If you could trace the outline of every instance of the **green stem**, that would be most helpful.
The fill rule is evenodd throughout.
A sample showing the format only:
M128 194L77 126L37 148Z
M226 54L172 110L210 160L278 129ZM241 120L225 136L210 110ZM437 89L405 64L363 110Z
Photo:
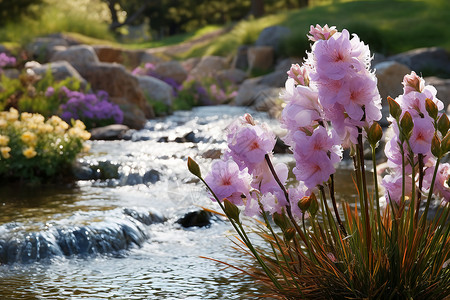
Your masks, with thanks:
M436 162L435 168L434 170L432 179L430 187L429 192L427 199L426 206L423 214L421 218L421 226L424 226L425 223L427 218L429 208L433 194L434 186L437 175L437 173L441 158L438 158Z
M343 232L344 236L347 236L347 233L345 228L343 224L339 214L335 197L334 184L334 174L331 174L330 177L330 181L328 185L334 211L337 220L341 230Z
M376 155L376 147L372 146L372 158L373 166L374 190L376 202L377 218L378 232L381 233L381 228L382 224L381 219L381 215L379 199L378 182L377 170Z

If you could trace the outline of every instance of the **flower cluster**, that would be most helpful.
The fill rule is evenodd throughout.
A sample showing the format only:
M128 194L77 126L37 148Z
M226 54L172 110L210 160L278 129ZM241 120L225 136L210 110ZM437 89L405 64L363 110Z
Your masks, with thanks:
M414 72L405 76L403 81L404 93L394 100L390 98L390 104L398 106L398 115L389 117L394 135L387 143L385 150L391 173L385 176L382 183L386 191L386 198L399 203L403 193L407 198L411 198L412 182L414 182L415 190L429 191L432 183L434 166L438 157L432 153L432 144L434 136L440 141L446 136L448 128L439 128L438 124L446 121L437 122L446 119L445 113L437 113L444 108L443 102L436 98L437 90L432 86L426 85L424 80ZM448 202L450 198L450 190L448 183L450 176L450 166L447 162L439 165L437 172L437 180L434 187L437 193ZM409 188L402 189L402 180L405 176ZM408 155L408 164L403 158L404 154ZM401 171L404 165L405 172Z
M0 177L23 179L33 179L39 177L50 177L54 176L59 172L63 172L73 161L78 153L84 149L83 141L90 139L90 133L86 131L83 123L79 120L74 122L73 127L71 127L59 117L53 116L47 120L40 114L20 113L12 107L9 111L0 112Z
M0 72L1 70L1 69L7 66L12 66L16 64L16 60L15 57L9 56L5 53L1 52L3 53L0 53Z
M251 216L259 215L262 209L270 213L280 213L288 204L285 191L280 185L285 185L288 177L288 168L283 162L273 166L271 162L273 149L276 141L274 134L269 130L266 124L257 124L250 115L246 114L231 124L227 131L228 150L224 154L222 159L214 162L210 173L205 178L206 182L216 194L219 200L227 199L235 205L245 205L245 215ZM297 198L291 202L297 201L309 192L302 183L298 188L292 188L291 195ZM300 210L294 208L294 215L301 216Z
M93 93L85 93L76 91L72 91L63 87L62 90L65 95L68 99L67 102L61 105L62 115L61 113L61 118L68 122L72 119L76 120L80 120L84 122L88 128L103 126L115 123L122 123L123 119L123 113L119 106L108 101L108 95L105 91L100 91L95 94ZM51 94L52 90L47 90L47 93Z

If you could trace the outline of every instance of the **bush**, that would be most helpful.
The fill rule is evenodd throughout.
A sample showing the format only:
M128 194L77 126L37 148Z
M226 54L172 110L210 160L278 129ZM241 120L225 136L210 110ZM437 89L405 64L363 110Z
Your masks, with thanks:
M90 139L90 133L86 131L84 124L80 121L75 121L71 127L57 116L53 116L47 120L40 114L20 113L12 107L9 111L0 112L0 178L8 180L17 180L29 182L37 182L44 181L68 174L72 164L76 157L84 148L83 141Z
M63 87L62 91L68 99L67 102L61 105L61 118L68 122L72 119L81 120L86 126L88 128L100 127L115 124L122 123L123 119L123 113L119 106L108 101L108 94L104 91L100 91L95 94L93 93L87 93L72 91Z

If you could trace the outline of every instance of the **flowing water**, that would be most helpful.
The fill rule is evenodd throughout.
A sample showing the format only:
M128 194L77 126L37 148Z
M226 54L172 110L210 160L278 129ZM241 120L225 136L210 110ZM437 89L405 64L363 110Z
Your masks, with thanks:
M223 265L199 256L220 260L239 266L254 263L232 248L231 225L216 217L212 217L210 226L185 228L176 222L188 212L197 211L204 207L220 210L210 199L204 188L186 169L187 156L195 158L205 173L211 162L210 156L216 155L225 149L224 130L231 121L249 110L245 108L222 106L196 108L188 112L178 112L163 119L149 121L145 129L130 134L128 140L112 141L92 141L90 154L80 159L79 178L86 178L68 186L25 187L0 186L0 263L0 299L252 299L252 295L265 293L262 287L233 269L223 269ZM276 128L277 122L260 113L252 112L255 119L266 121ZM347 175L346 184L337 185L342 192L354 185ZM290 160L283 155L276 160Z

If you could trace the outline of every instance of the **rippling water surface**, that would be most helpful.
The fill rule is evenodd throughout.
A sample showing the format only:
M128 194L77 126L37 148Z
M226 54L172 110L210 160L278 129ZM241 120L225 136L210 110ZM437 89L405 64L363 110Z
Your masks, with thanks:
M194 157L206 174L212 159L203 157L205 153L219 153L227 146L224 142L224 130L231 121L248 111L243 108L223 106L197 108L189 112L178 112L162 120L150 120L145 129L134 133L129 141L91 141L91 154L80 159L80 164L90 166L105 162L118 167L118 176L104 179L79 181L73 186L41 187L28 188L13 186L0 186L0 239L18 240L33 239L30 233L55 233L62 229L80 232L87 228L105 229L99 235L108 234L107 228L130 225L141 234L145 242L111 252L87 251L81 255L60 255L30 263L14 263L0 266L0 299L253 299L252 295L264 293L264 289L249 278L241 275L233 269L223 269L223 265L199 256L208 257L240 266L253 263L232 249L231 226L222 220L215 218L209 227L184 229L175 221L188 212L205 207L219 209L208 197L205 189L187 172L186 161L188 156ZM124 214L124 209L156 212L167 219L164 223L145 225ZM277 121L268 119L264 114L253 112L255 119L264 120L276 128ZM351 177L344 174L347 182L336 186L343 192L352 186ZM158 174L157 179L145 183L145 174ZM180 143L175 140L190 133L190 141ZM290 160L285 157L278 157L279 160ZM31 251L25 257L36 255Z

